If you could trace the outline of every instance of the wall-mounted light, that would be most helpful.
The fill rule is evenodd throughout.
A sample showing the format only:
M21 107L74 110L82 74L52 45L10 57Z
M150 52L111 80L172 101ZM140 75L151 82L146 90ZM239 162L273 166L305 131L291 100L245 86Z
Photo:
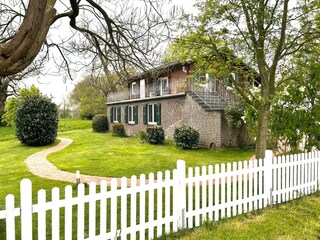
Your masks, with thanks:
M187 72L186 67L184 65L182 68L183 72Z

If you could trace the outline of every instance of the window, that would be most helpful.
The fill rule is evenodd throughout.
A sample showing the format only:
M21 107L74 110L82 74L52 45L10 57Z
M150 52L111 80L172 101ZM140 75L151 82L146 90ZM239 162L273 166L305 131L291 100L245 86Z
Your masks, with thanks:
M161 104L159 103L157 104L148 104L144 105L143 111L144 117L143 115L144 123L144 124L153 125L161 125Z
M139 87L137 82L133 82L131 85L132 93L134 95L139 93Z
M138 124L138 105L128 105L127 107L126 105L125 112L125 123L132 124Z
M239 82L239 74L237 73L233 73L234 77L234 80L237 82Z
M120 123L121 121L121 107L111 107L110 112L110 121L113 123Z
M161 95L165 95L169 93L169 80L166 76L166 78L160 78L161 90Z

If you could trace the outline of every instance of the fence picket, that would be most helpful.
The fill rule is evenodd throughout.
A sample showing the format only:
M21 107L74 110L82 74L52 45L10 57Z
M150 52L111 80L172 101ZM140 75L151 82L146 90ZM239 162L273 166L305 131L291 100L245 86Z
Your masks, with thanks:
M145 202L146 201L145 196L146 188L145 184L146 180L145 181L145 176L146 175L142 174L140 176L140 190L141 188L140 197L140 206L139 221L139 225L141 226L139 234L139 238L140 240L144 240L145 238Z
M207 213L206 215L207 207L207 182L206 178L207 174L207 170L206 166L202 166L202 172L201 170L202 180L202 200L201 206L202 212L202 222L206 221L207 219Z
M121 204L121 209L120 207L121 215L120 219L121 223L121 239L127 239L127 231L126 233L127 227L127 189L127 179L126 177L122 177L121 180Z
M102 180L100 184L100 192L101 196L100 201L100 235L102 235L106 234L107 230L107 198L104 197L107 191L107 184L106 180Z
M247 203L248 199L248 162L246 161L244 161L243 164L244 173L243 178L243 196L244 202L243 209L244 213L247 213L248 209L248 201Z
M219 192L220 180L220 167L217 163L215 166L214 184L215 190L215 199L214 203L216 207L215 209L214 216L214 220L217 221L219 220L219 216L220 216L219 212L220 212L218 207L220 206L220 201L219 196L220 196Z
M192 212L193 210L193 182L191 181L189 181L188 186L188 212ZM190 229L193 228L193 216L189 216L188 221L188 226ZM193 168L189 167L188 170L188 178L191 179L193 178Z
M72 238L72 202L71 204L72 196L72 186L69 185L65 187L65 200L66 204L65 209L65 234L64 239L67 240L71 240Z
M226 215L227 217L231 217L231 208L232 204L231 197L233 194L232 195L232 190L231 188L234 181L233 177L231 178L232 167L231 163L227 163L227 174L228 172L227 179L227 191L226 196L227 194L227 200L226 200L228 205L226 211Z
M90 198L89 205L89 237L93 237L96 236L96 199L94 199L94 195L96 194L96 183L94 182L90 182L89 187L89 194Z
M42 189L38 191L38 204L39 208L38 213L38 238L39 240L46 239L46 223L47 225L46 218L46 212L45 208L46 200L46 191Z
M166 184L165 189L165 218L168 219L169 219L170 215L170 206L171 208L170 199L170 185L168 184ZM165 232L166 234L170 233L170 223L171 222L167 221L165 223ZM170 171L166 170L168 171L165 171L165 182L168 183L170 182Z
M235 162L233 162L232 167L233 174L232 179L232 200L233 204L232 211L232 216L236 216L237 214L237 207L235 203L236 203L237 197L237 184L238 178L237 180L238 175L236 174L237 172L237 163Z
M111 204L110 209L110 229L111 235L113 239L116 239L118 235L117 232L117 222L118 224L117 217L117 205L118 207L117 200L117 180L113 178L111 181L111 196L110 200Z
M137 193L134 191L132 191L133 190L135 190L137 185L137 178L134 174L131 178L131 203L130 214L130 222L131 222L130 226L131 230L130 237L131 240L135 240L136 238L136 233L135 229L136 227L136 223L137 215L136 217L137 211L137 206L136 197Z
M15 207L14 204L15 200L14 199L14 195L10 194L6 196L6 234L7 239L14 240L15 240L15 220L14 211Z
M242 166L242 162L240 162L242 161L238 162L238 168L239 172L238 179L238 214L242 214L242 199L243 201L242 196L243 189L242 186L242 170L243 170Z
M160 237L162 234L162 225L161 221L162 217L162 185L161 187L162 181L162 172L158 172L157 175L157 218L158 222L157 227L157 237Z
M208 167L208 174L210 177L208 181L208 207L212 207L213 205L213 177L212 179L213 172L213 167L214 166L210 165ZM209 221L212 221L213 219L213 211L211 211L208 213L208 217Z
M148 184L146 184L146 176L141 174L139 186L137 186L137 177L132 176L130 188L126 178L121 178L121 189L117 188L117 179L111 179L111 190L107 190L107 182L102 180L99 193L96 192L96 183L89 183L89 194L85 195L85 184L79 184L77 196L72 197L72 186L65 186L65 199L60 199L60 188L52 188L52 198L50 202L46 202L46 190L38 190L38 203L32 206L32 185L30 180L24 179L20 185L21 190L20 208L15 208L14 195L6 196L5 210L0 210L0 219L5 219L7 239L14 240L16 235L15 216L21 216L21 239L33 239L32 233L37 230L37 239L46 239L47 232L50 227L46 221L47 216L46 211L51 211L51 235L53 239L59 239L63 227L60 224L60 210L64 207L64 239L93 239L102 238L107 239L126 238L135 239L138 235L140 239L144 240L146 235L150 239L161 236L163 232L169 233L171 229L175 232L180 228L185 228L186 219L188 228L198 226L208 219L217 221L222 218L233 216L255 209L265 208L269 204L284 202L299 197L303 194L310 194L319 189L320 171L319 152L307 153L282 157L272 157L272 152L267 150L265 159L253 160L216 165L214 171L212 165L193 168L189 167L187 178L186 173L185 162L180 159L177 163L177 169L173 170L173 176L171 180L171 171L166 171L163 179L163 172L157 172L157 181L155 181L153 172L149 174ZM73 205L77 206L77 236L72 236ZM98 236L96 227L97 209L97 201L99 201L100 213L100 231ZM33 212L38 215L37 226L32 226ZM88 209L87 225L85 225L85 217ZM137 197L139 193L139 202L137 205ZM128 206L129 196L130 194L130 206ZM118 206L120 210L118 219ZM148 190L148 201L146 194Z
M77 239L84 239L84 215L85 217L84 208L84 203L85 187L83 183L82 183L78 185L78 193L77 216Z
M60 239L60 209L58 205L56 204L54 204L52 208L52 231L51 236L52 234L52 239ZM60 196L60 189L56 187L52 189L52 202L56 203L59 202Z
M195 187L195 219L195 225L196 227L200 226L200 218L199 214L200 204L200 183L199 179L200 173L200 169L199 167L195 167L195 180L196 178Z
M149 189L149 205L148 203L149 209L148 208L149 214L148 221L149 223L148 238L151 239L155 238L154 237L154 227L152 224L152 223L154 220L154 191L153 187L154 183L154 175L155 174L151 173L149 175L149 185L148 183Z

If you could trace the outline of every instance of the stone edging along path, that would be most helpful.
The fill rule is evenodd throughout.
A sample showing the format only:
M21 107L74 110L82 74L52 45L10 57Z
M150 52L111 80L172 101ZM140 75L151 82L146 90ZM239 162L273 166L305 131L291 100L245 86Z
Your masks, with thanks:
M42 178L45 178L55 180L65 181L69 182L76 183L76 174L60 170L55 166L47 160L47 155L54 152L58 151L70 145L73 141L72 139L64 138L59 138L60 142L56 145L44 150L31 155L26 159L25 158L25 163L29 169L31 173ZM102 180L106 180L109 186L112 178L108 177L103 177L84 175L80 175L80 183L86 183L95 182L99 185ZM117 184L120 186L121 179L117 179ZM127 179L129 185L130 183L130 179Z

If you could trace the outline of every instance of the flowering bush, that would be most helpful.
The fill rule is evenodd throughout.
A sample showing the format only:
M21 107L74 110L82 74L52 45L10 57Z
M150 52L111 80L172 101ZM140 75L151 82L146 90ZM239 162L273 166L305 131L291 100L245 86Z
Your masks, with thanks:
M183 149L190 149L198 147L200 134L199 135L199 131L189 126L182 125L182 126L175 128L174 135L174 141L176 142L176 146L177 146Z

